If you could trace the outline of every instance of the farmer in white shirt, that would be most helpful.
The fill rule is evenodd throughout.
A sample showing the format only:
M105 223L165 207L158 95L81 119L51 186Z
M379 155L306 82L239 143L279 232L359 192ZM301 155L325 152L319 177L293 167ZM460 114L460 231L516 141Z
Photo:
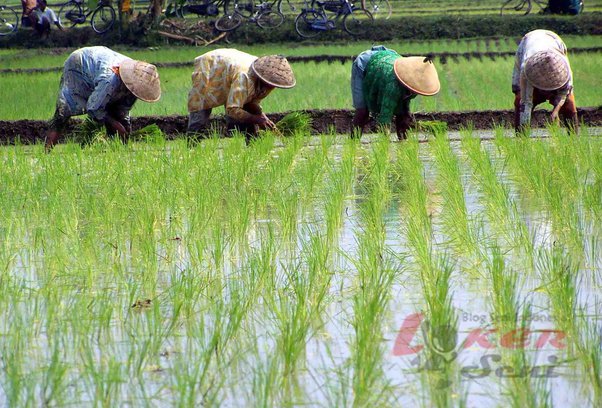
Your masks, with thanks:
M530 125L533 108L539 104L548 101L554 106L551 115L552 122L559 122L559 115L565 124L578 132L578 122L577 111L574 97L572 73L568 59L566 46L560 37L552 31L544 30L535 30L525 34L518 47L512 79L512 90L515 95L515 113L514 120L515 130L518 131Z
M60 30L64 30L64 29L53 10L47 7L47 0L37 0L37 7L33 12L34 24L34 28L40 35L49 34L51 25L53 22Z

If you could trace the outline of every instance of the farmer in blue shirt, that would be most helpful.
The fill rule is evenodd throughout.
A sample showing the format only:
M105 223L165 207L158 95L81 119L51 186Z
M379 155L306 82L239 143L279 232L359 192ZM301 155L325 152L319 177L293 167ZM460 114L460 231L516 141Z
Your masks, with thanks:
M87 113L90 118L105 125L109 134L119 133L123 140L130 130L129 113L137 99L149 102L159 101L161 93L159 75L154 65L132 59L105 47L99 46L78 49L69 56L64 65L56 108L46 139L46 149L52 148L66 127L70 117Z

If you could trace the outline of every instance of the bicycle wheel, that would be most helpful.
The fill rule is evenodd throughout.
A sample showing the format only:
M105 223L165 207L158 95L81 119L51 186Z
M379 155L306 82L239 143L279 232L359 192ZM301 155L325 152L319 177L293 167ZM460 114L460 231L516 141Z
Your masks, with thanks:
M243 18L239 13L235 13L231 15L224 15L219 18L215 23L215 28L219 31L223 32L227 32L232 31L239 27L243 22Z
M295 30L301 37L306 38L313 38L319 35L323 30L318 29L314 28L320 23L324 21L323 16L316 10L311 9L302 11L295 19Z
M277 8L280 13L285 14L295 14L301 12L304 8L309 10L310 6L308 1L296 0L279 0L277 4Z
M526 15L530 13L532 5L530 0L506 0L502 5L500 11L500 15Z
M67 26L73 27L78 24L81 24L85 22L86 18L84 11L80 3L70 2L64 4L59 10L58 17L59 21L62 25Z
M10 7L6 6L0 6L0 36L3 36L11 34L17 30L18 26L19 18L15 10Z
M367 9L372 15L376 19L389 19L392 14L392 8L391 4L389 0L369 0L366 4Z
M175 4L175 16L179 18L185 18L188 13L189 1L185 1L181 2L177 1L173 4Z
M261 13L257 19L256 22L259 27L266 29L275 28L281 25L284 21L284 15L277 11L272 10L268 10Z
M227 14L234 14L234 12L238 13L243 17L248 19L252 17L254 12L255 5L253 0L233 0L228 6L228 10Z
M366 34L368 30L372 27L374 20L372 14L368 11L364 9L356 9L351 13L345 15L343 19L343 27L346 32L353 36L361 36Z
M91 22L92 27L95 32L99 34L103 34L110 30L113 26L116 18L116 13L114 9L109 5L105 4L97 8L92 15Z

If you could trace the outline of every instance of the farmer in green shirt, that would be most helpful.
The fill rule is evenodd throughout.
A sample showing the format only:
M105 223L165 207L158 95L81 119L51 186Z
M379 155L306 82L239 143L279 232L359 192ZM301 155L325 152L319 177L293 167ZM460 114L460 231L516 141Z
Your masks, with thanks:
M364 127L368 122L371 113L375 116L378 124L388 127L394 116L397 135L399 140L405 139L407 131L413 123L413 117L410 111L410 102L417 94L429 96L437 94L441 90L437 72L430 58L426 57L401 57L398 53L383 46L375 46L369 50L362 52L354 61L352 68L351 84L353 104L355 111L353 122L352 136L360 137Z

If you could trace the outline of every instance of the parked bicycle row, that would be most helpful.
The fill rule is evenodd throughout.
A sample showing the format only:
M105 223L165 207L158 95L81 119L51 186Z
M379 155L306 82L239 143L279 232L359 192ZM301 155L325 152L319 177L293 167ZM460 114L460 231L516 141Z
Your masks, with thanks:
M325 1L315 0L302 7L300 12L295 18L295 30L301 37L308 38L316 37L322 32L342 27L349 35L358 36L363 34L374 20L373 16L368 10L356 6L348 0L329 0ZM225 14L216 20L215 25L217 30L225 32L234 30L246 22L256 23L259 27L268 29L280 26L284 21L285 17L281 11L283 0L277 0L273 2L251 3L253 2L236 3L231 14Z
M47 35L50 30L50 26L54 24L60 29L71 27L82 24L89 23L95 32L99 34L105 33L112 29L115 24L117 14L115 8L110 4L110 0L99 0L95 6L91 7L82 0L69 0L55 9L48 8L45 0L22 0L22 9L18 13L14 6L0 5L0 36L8 35L17 31L19 27L32 27L42 35Z
M297 11L295 19L295 29L301 37L309 38L317 36L322 32L341 27L351 35L361 35L374 18L371 12L355 5L349 0L307 0L303 3L299 3L294 0L276 0L257 2L250 0L206 0L196 3L191 0L186 0L178 5L170 5L166 11L182 17L191 14L206 16L219 16L214 22L216 30L224 32L233 31L247 21L265 29L277 28L285 21L284 11L288 16ZM71 0L59 6L58 13L49 9L45 12L47 16L43 18L45 30L49 31L49 26L45 23L56 24L59 28L72 27L89 22L96 33L101 34L108 32L115 24L117 13L109 0L100 0L95 7L90 7L82 0ZM18 13L12 6L0 6L0 36L10 34L16 31L20 24L25 27L33 25L30 21L40 18L39 5L27 11L24 5L22 13ZM380 4L385 4L390 12L389 0L365 0L376 14L380 11ZM33 0L35 4L46 1L44 0ZM34 29L37 23L33 22Z
M168 17L190 18L196 16L216 17L215 28L223 32L233 31L246 22L251 22L262 28L267 29L278 27L285 21L286 16L295 16L295 30L301 37L308 38L316 37L322 32L341 27L351 35L360 35L374 19L389 19L392 14L391 0L357 0L355 4L348 0L270 0L257 2L253 0L176 0L167 5L165 13ZM110 0L99 0L95 6L84 0L69 0L54 6L55 10L46 7L45 0L22 0L22 10L17 11L17 7L8 5L0 5L0 36L9 35L17 31L19 27L33 27L38 32L47 34L53 24L61 28L89 23L96 33L101 34L108 32L115 26L117 13ZM583 12L583 0L502 0L501 14L512 12L523 14L534 12L558 14L577 14Z

